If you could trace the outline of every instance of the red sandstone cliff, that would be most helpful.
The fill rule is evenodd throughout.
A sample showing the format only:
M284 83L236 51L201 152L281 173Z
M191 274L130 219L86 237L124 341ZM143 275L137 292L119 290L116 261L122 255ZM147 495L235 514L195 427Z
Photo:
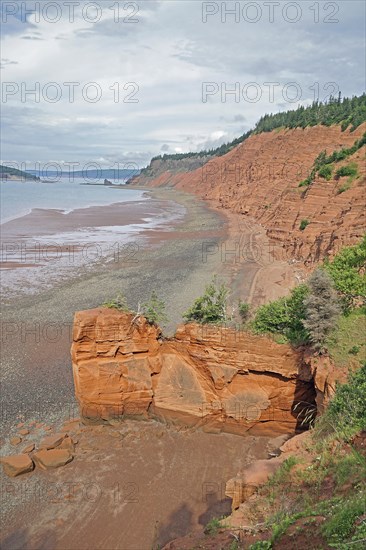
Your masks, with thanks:
M202 428L211 431L222 431L239 434L272 435L276 433L292 433L299 427L298 410L294 412L294 405L299 402L309 405L315 404L314 369L300 351L293 350L290 346L278 344L269 339L227 328L210 327L190 324L179 327L174 338L162 340L160 329L151 325L142 317L135 319L133 315L105 308L76 312L73 335L72 356L76 394L84 419L91 421L119 421L124 415L159 418L164 421ZM318 368L322 386L317 397L321 397L331 389L333 375L329 367L326 375Z
M324 149L329 154L343 147L350 147L366 131L366 122L353 132L347 131L342 132L339 126L325 126L280 130L253 135L224 156L214 158L198 169L183 172L169 169L163 173L161 164L157 173L152 170L134 179L134 184L154 187L172 186L212 201L214 205L237 212L255 219L265 227L268 235L273 241L283 247L283 258L296 258L308 264L316 263L326 256L332 256L343 246L358 242L366 231L365 210L365 183L366 179L365 146L344 161L337 163L336 168L355 161L359 168L360 177L354 180L348 190L339 194L340 188L347 178L327 181L318 177L310 187L299 187L299 182L307 176L317 155ZM304 231L300 231L300 222L305 219L310 222Z

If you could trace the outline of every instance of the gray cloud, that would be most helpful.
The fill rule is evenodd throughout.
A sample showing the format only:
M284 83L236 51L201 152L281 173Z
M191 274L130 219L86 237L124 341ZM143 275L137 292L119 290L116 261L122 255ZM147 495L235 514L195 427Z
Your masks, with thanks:
M7 82L32 89L37 81L43 87L49 82L57 82L63 92L60 100L53 103L42 92L38 101L30 96L22 97L20 92L9 96L2 106L3 122L3 157L19 160L30 159L44 162L50 159L87 160L102 158L111 163L123 158L142 165L159 152L176 152L215 147L247 131L263 113L297 107L298 102L309 103L316 97L324 100L334 87L345 95L360 94L364 87L364 23L365 5L361 2L339 2L338 23L326 23L323 19L331 17L330 3L319 2L319 23L314 22L314 2L306 0L299 3L303 14L297 23L288 23L282 12L288 2L281 2L273 24L269 20L263 6L262 18L255 24L228 16L226 23L222 23L220 12L202 22L203 3L194 0L138 1L138 23L124 23L122 15L116 23L109 3L101 1L102 19L94 24L82 17L82 8L88 1L82 0L72 23L64 10L60 21L52 24L41 18L37 23L33 15L9 17L2 27L3 75ZM81 91L92 81L102 90L102 97L95 103L88 101ZM292 81L299 87L302 96L292 102L286 97L287 85ZM260 96L256 102L246 95L248 83L255 83ZM215 92L202 101L202 83L213 83ZM67 82L77 82L74 102L69 102ZM26 8L36 9L36 2L26 2ZM274 97L270 97L268 82L274 86ZM238 86L239 96L229 93Z

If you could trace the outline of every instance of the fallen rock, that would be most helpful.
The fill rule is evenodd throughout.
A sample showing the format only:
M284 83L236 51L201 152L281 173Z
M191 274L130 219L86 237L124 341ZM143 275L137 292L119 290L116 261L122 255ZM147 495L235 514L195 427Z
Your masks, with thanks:
M10 439L10 444L14 446L18 445L20 442L21 444L22 438L18 436L15 436Z
M34 464L32 460L28 454L18 454L20 455L5 456L0 459L3 465L4 473L10 477L15 477L24 473L31 472L34 468Z
M25 436L29 434L30 433L28 429L24 428L19 430L18 429L18 433L22 436Z
M41 450L37 452L33 455L33 459L37 466L44 470L49 469L55 468L66 465L68 463L73 460L73 457L67 449L53 449L49 450Z
M24 426L24 422L19 422L21 423L18 423L16 427L18 428L22 428Z
M245 501L255 493L268 479L281 465L284 459L279 457L266 460L258 460L249 465L243 472L241 472L235 477L229 480L226 484L225 495L232 499L232 510L237 509L241 503Z
M44 449L47 450L53 449L59 446L65 438L68 435L64 433L60 433L58 434L52 435L45 437L41 443L40 444L39 449L42 450Z
M35 444L33 443L28 444L25 448L24 446L23 453L28 453L32 452L35 448Z
M298 434L291 438L286 441L280 448L282 455L287 455L285 458L289 455L303 455L306 449L306 445L311 439L311 432L307 431L300 434Z
M74 441L71 437L67 436L68 437L65 437L61 443L58 448L66 449L67 450L72 454L74 454L75 450L75 446Z

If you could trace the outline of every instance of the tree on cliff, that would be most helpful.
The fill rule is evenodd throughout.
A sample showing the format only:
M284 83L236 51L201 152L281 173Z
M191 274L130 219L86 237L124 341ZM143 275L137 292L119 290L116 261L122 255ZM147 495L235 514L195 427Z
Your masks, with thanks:
M227 315L226 311L227 307L227 299L229 291L225 284L218 284L216 279L214 278L210 284L206 286L203 296L197 298L191 307L182 315L186 322L195 322L203 324L221 324L227 321Z
M154 325L162 324L168 320L168 319L165 313L165 303L160 299L154 290L151 294L150 300L143 304L142 305L142 312L150 324L156 324Z
M336 256L332 262L326 261L324 267L332 278L336 289L342 296L346 306L351 307L354 301L366 301L366 234L362 241L357 245L343 248Z
M323 269L316 269L308 281L309 292L304 301L305 313L302 323L308 332L310 341L315 349L321 353L325 351L325 345L326 339L330 332L335 328L340 312L340 308L338 298L331 277Z

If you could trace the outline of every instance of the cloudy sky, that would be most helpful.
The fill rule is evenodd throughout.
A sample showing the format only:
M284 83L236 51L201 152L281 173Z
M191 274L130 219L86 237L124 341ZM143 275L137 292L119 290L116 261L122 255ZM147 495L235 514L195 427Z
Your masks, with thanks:
M364 58L365 3L361 1L235 2L203 2L196 0L153 0L130 2L69 0L26 2L2 0L2 31L1 66L2 90L2 136L1 161L25 163L31 168L37 162L79 163L96 162L107 168L134 162L141 168L155 155L166 152L185 152L220 145L250 129L261 115L310 103L315 98L322 100L341 91L343 96L362 93L365 87Z

